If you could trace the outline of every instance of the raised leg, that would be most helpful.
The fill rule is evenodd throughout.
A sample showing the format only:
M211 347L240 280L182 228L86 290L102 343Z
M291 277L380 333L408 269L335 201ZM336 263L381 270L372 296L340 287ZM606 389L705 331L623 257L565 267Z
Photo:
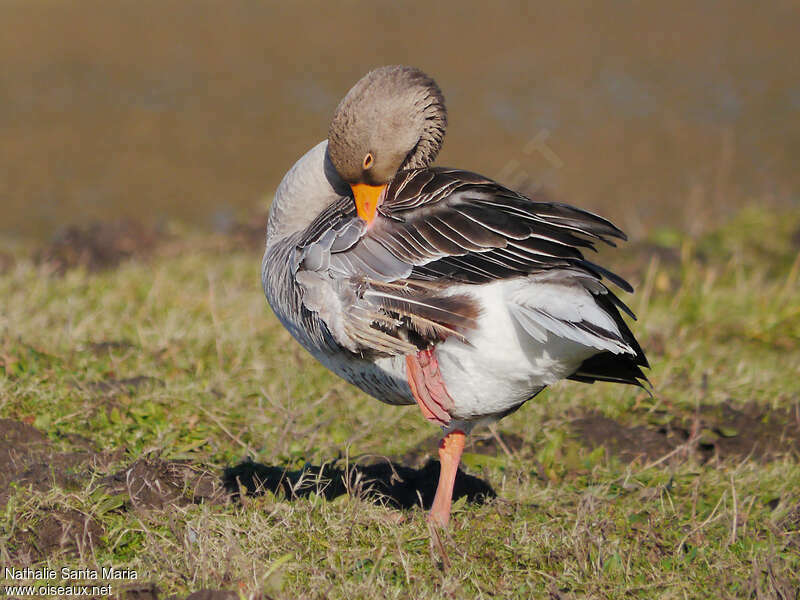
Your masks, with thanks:
M439 370L438 363L433 349L421 351L414 355L406 355L407 375L407 380L414 396L421 410L424 417L432 423L444 427L450 423L451 419L449 411L453 406L453 401L447 391Z
M429 523L445 528L449 521L454 484L465 442L466 434L458 429L445 435L439 446L439 453L441 469L434 501L428 517Z
M447 390L440 373L434 349L428 349L406 357L408 383L424 417L431 422L445 428L451 423L450 411L454 403ZM441 468L436 492L432 508L428 518L429 524L445 528L449 520L454 483L464 446L466 435L462 430L455 430L445 435L440 443L439 452Z

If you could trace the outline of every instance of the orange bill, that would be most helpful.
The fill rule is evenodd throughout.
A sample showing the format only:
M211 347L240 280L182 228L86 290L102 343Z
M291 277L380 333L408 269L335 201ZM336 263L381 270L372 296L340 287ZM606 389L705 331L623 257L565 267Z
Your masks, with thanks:
M385 185L373 186L366 184L351 184L359 217L366 221L367 223L371 223L375 219L379 199L383 190L386 186Z

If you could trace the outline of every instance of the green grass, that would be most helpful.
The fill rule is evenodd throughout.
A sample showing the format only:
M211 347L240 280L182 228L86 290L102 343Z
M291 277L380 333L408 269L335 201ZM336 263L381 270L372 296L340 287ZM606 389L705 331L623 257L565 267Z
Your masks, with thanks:
M293 469L337 460L343 466L368 455L401 456L437 432L411 407L384 406L334 377L301 350L268 310L260 290L258 255L209 249L198 237L188 236L179 249L95 275L76 269L59 278L23 257L0 280L0 416L37 426L53 445L49 452L100 451L106 460L72 466L74 477L52 477L57 485L15 485L1 514L0 561L3 565L136 568L140 580L156 581L165 596L210 587L281 598L609 597L654 598L795 598L800 582L800 474L798 443L775 455L704 457L692 441L663 461L642 458L628 464L606 450L590 448L569 425L574 418L596 411L627 426L657 427L658 416L691 415L701 405L756 406L791 419L800 403L800 262L797 215L769 215L753 209L696 240L665 230L644 242L603 254L604 264L629 276L638 289L629 302L640 318L633 328L651 359L655 395L608 384L560 383L499 424L501 433L525 441L513 456L469 454L465 470L489 482L499 496L480 505L458 501L444 546L452 566L445 570L433 559L422 509L400 511L352 494L329 501L318 495L293 500L269 493L224 503L175 501L163 507L143 508L101 480L144 457L188 461L215 474L249 456L257 462ZM25 544L44 528L48 514L69 514L89 515L101 534L94 544L73 544L30 555L39 563L19 563Z

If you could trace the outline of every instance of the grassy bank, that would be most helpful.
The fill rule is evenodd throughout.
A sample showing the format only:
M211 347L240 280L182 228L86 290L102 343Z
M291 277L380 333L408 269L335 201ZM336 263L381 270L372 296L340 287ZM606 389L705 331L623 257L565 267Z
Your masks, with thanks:
M372 400L325 371L299 348L268 310L259 287L259 252L240 249L236 242L186 234L142 258L97 273L78 268L57 276L19 252L4 264L0 286L0 460L5 466L0 477L2 565L134 569L139 579L118 582L159 598L209 587L276 598L475 597L712 597L795 598L800 578L800 217L747 211L697 239L664 229L646 240L603 253L604 264L630 278L638 289L629 301L640 320L633 327L651 361L655 395L607 384L560 383L499 424L499 438L480 430L465 457L465 478L445 547L452 566L443 570L431 556L423 510L407 506L428 496L438 470L428 462L436 432L412 407L391 407ZM405 497L392 468L419 496Z

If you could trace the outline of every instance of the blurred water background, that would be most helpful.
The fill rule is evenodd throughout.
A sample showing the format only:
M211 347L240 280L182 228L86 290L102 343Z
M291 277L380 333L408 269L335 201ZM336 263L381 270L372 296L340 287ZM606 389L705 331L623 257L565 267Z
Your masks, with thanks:
M665 225L699 231L751 203L768 208L800 207L800 6L792 1L565 2L494 2L466 0L438 2L301 2L169 0L4 0L0 7L0 233L13 238L47 239L67 225L129 217L148 223L183 222L221 231L243 216L265 211L280 177L302 153L324 137L335 104L359 77L376 65L399 63L416 65L435 77L445 92L451 123L438 164L470 169L524 190L546 189L552 197L609 215L634 237Z

